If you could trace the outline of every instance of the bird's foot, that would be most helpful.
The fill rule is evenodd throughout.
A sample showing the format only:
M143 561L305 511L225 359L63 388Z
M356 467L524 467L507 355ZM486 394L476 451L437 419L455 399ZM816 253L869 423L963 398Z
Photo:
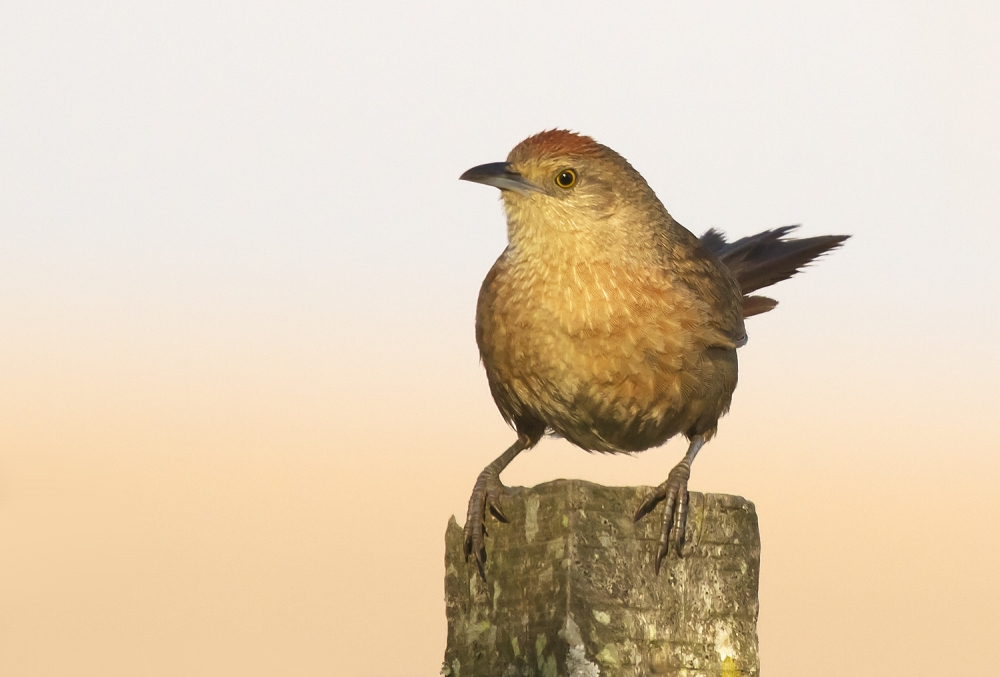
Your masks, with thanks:
M466 562L470 556L474 556L481 578L485 580L485 565L487 557L485 545L485 539L488 534L485 528L486 509L498 520L505 523L509 522L502 509L502 502L507 494L507 487L499 480L499 472L491 467L487 467L478 477L470 498L467 516L464 528L464 551Z
M666 481L649 494L635 514L634 521L636 522L655 508L662 500L665 504L658 550L654 563L654 572L658 575L661 564L668 554L672 544L676 545L677 555L681 556L684 540L688 510L688 495L687 486L690 475L690 463L685 459L671 470Z

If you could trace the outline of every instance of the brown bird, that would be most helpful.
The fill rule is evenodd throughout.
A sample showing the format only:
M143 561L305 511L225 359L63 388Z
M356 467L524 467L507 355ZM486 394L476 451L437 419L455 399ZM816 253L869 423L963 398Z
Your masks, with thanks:
M477 303L476 336L491 392L503 418L517 431L517 441L481 472L471 495L464 531L466 560L472 554L483 576L486 559L485 510L506 523L502 505L506 489L498 476L517 454L536 445L546 432L561 437L590 452L636 452L657 446L682 433L690 442L686 455L634 513L636 522L663 501L665 506L654 568L657 573L672 544L681 556L687 513L690 466L701 447L715 434L720 416L727 412L737 381L737 349L747 341L743 318L771 310L778 302L750 293L790 277L816 257L840 245L848 236L787 239L794 226L766 231L731 243L713 229L699 239L674 220L642 177L620 154L588 137L561 130L549 130L526 139L511 151L506 161L473 167L460 178L500 188L507 221L509 243L484 280Z

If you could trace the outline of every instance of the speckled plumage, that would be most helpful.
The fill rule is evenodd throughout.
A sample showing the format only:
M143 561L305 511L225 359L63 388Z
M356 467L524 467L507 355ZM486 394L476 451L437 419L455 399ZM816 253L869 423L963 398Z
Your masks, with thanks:
M471 496L465 530L466 556L473 555L485 577L485 510L504 520L501 504L505 489L498 475L518 453L535 445L545 432L556 434L589 451L636 452L656 446L681 433L691 441L687 455L635 513L636 520L665 502L660 548L654 561L657 572L673 538L679 555L683 544L690 465L701 446L715 434L719 418L728 410L737 382L737 348L747 341L743 318L771 310L777 302L750 293L791 276L821 254L840 245L847 236L784 239L791 226L768 231L730 243L713 230L699 239L672 218L641 175L619 154L588 137L561 130L550 130L526 139L512 150L506 161L471 168L461 178L501 188L508 229L508 244L482 284L477 308L476 336L492 395L502 415L518 432L518 441L481 473Z
M659 445L678 433L713 435L719 417L728 409L737 378L736 344L743 335L742 295L735 279L695 236L675 222L640 175L618 154L586 137L553 130L527 139L507 157L514 170L549 192L524 195L505 190L503 196L508 222L509 244L483 283L477 310L477 339L494 399L505 418L520 430L540 424L584 449L608 452L638 451ZM577 185L565 191L547 177L569 166L578 173Z

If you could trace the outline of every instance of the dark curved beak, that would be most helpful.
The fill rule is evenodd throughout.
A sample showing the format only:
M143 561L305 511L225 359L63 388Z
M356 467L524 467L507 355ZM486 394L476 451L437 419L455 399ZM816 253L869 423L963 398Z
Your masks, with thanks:
M533 192L541 192L540 188L526 179L512 168L511 163L503 162L495 162L481 165L471 168L461 175L459 179L491 186L504 190L511 190L523 195L527 195Z

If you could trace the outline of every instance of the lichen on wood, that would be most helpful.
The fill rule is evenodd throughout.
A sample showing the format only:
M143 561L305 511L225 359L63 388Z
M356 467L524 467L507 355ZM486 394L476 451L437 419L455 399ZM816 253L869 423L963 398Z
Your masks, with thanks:
M684 556L668 555L658 577L652 572L660 526L657 512L634 524L631 517L649 487L606 487L582 481L560 480L529 488L512 488L504 507L510 523L491 522L487 544L486 582L480 578L474 563L463 560L463 530L452 517L446 532L445 581L448 641L442 673L449 677L574 677L668 675L691 677L755 677L759 674L756 629L760 544L754 505L741 497L691 492Z

